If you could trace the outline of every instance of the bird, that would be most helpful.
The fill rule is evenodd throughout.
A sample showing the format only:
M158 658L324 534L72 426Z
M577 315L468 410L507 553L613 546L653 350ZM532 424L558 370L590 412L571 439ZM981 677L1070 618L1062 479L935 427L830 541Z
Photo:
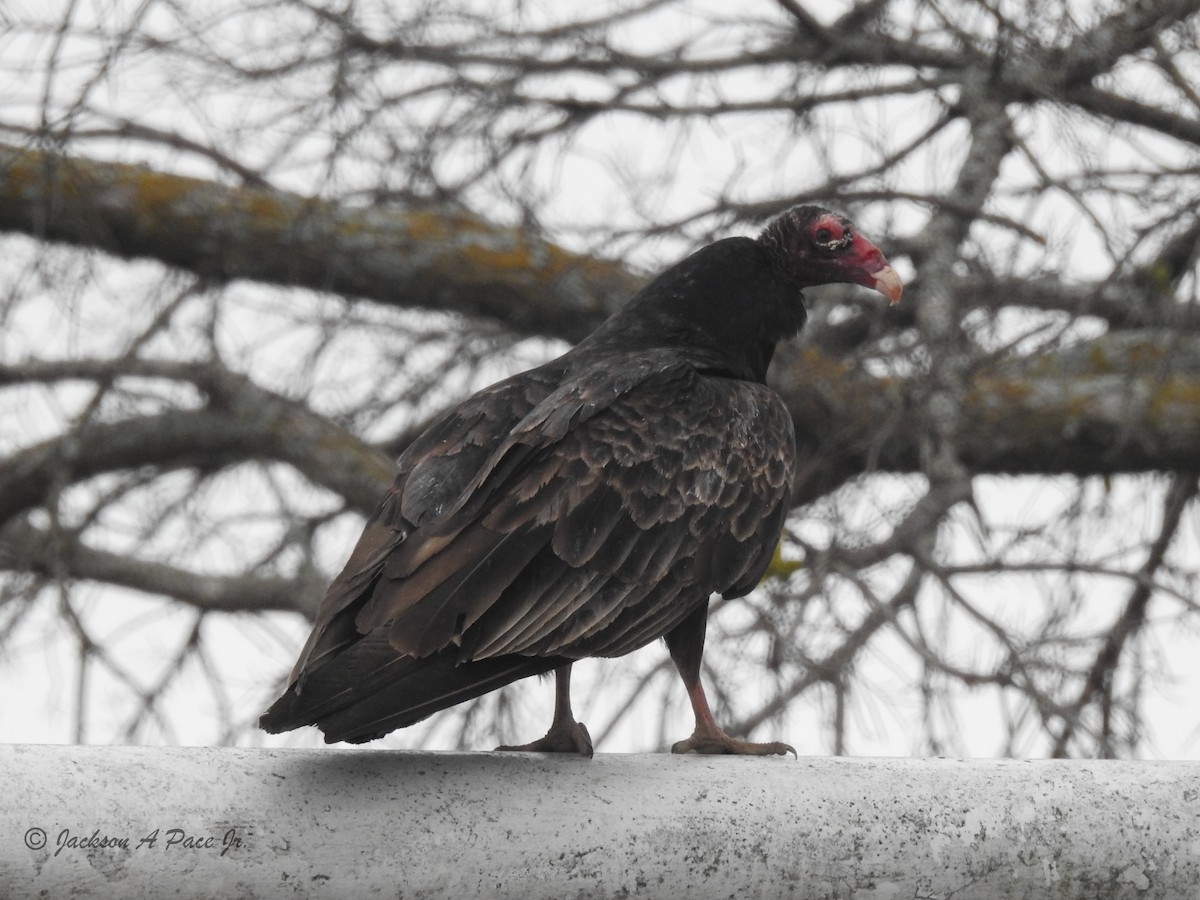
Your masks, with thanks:
M753 742L729 735L713 717L700 677L710 599L743 597L759 584L777 547L789 509L795 464L795 426L783 401L765 382L776 344L799 333L806 321L803 288L830 283L861 284L898 303L904 285L882 252L845 217L818 206L800 204L771 220L757 237L733 236L706 245L658 275L579 344L555 359L482 389L436 418L400 455L394 482L379 502L340 574L331 582L283 694L260 718L260 727L273 734L315 724L328 742L364 743L525 677L555 673L555 711L547 735L533 742L496 749L593 754L591 735L570 707L570 667L579 659L620 657L663 637L692 706L696 728L671 751L769 756L796 751L783 741Z

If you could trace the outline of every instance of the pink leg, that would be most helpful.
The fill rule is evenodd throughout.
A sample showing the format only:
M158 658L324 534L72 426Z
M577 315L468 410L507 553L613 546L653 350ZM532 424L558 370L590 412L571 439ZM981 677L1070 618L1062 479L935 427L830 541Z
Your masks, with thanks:
M707 623L707 604L690 615L666 636L667 646L686 688L694 712L696 724L691 737L673 744L672 753L686 753L692 751L705 754L780 755L790 753L797 755L794 748L782 742L755 743L731 737L715 722L700 679L700 670Z

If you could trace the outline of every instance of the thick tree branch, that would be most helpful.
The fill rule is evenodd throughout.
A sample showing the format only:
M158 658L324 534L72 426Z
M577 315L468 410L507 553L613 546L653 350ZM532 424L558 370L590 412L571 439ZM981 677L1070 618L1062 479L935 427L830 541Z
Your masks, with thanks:
M809 0L780 0L698 16L687 0L639 0L529 12L527 3L340 4L285 0L214 18L185 4L145 5L101 19L34 3L5 25L9 95L0 118L0 232L21 233L0 283L0 427L0 646L28 642L31 609L58 617L49 641L75 653L76 740L195 734L195 709L215 707L224 741L253 716L229 691L229 635L207 625L252 609L312 611L320 570L345 552L344 507L369 512L393 477L392 460L453 397L540 358L543 341L512 344L511 334L579 340L647 280L623 260L668 264L685 249L743 232L795 203L819 203L849 214L907 276L904 303L890 309L857 285L810 290L810 323L798 345L781 348L772 376L794 415L801 450L797 505L824 497L791 523L804 563L779 555L788 581L745 600L715 603L707 666L760 659L772 674L770 692L756 699L713 692L742 732L828 685L836 751L853 746L876 691L934 752L1141 753L1154 723L1142 702L1195 622L1197 565L1182 542L1200 478L1200 221L1196 209L1198 0L1118 0L1102 5L896 0L853 0L828 10ZM119 597L138 590L190 611L152 623L161 659L126 658ZM481 745L488 721L520 714L505 693L401 739ZM631 672L606 731L627 737L661 700L657 677ZM989 747L954 720L995 702L1007 736ZM288 303L294 291L225 290L231 278L324 292L318 303ZM162 265L130 268L47 247L53 242ZM1097 618L1104 582L1127 585L1121 607ZM214 702L173 702L203 673ZM581 234L605 261L547 242ZM366 427L397 436L383 446L353 434ZM1053 476L998 486L1003 473ZM1171 473L1169 478L1093 478L1135 472Z
M338 292L404 308L427 308L493 317L518 332L578 341L628 298L646 280L614 263L568 252L462 212L360 209L266 189L237 188L130 166L0 146L0 228L91 247L127 257L142 256L210 277L244 278ZM1140 275L1094 283L1066 283L1050 277L1027 279L963 275L946 279L960 310L1015 306L1101 316L1117 327L1200 327L1198 307L1176 302L1154 271ZM856 346L871 333L871 315L854 315L832 327L811 330L805 338L836 354ZM889 331L914 325L911 303L889 313ZM1182 233L1195 248L1194 227Z
M1200 471L1200 341L1170 332L1113 334L1064 351L978 371L966 386L956 440L960 458L973 473L1103 475L1132 471ZM920 469L919 451L922 414L918 404L925 389L920 379L878 378L810 348L788 354L780 362L775 386L783 393L796 423L800 460L796 502L809 502L864 471L914 472Z
M1195 447L1200 446L1200 340L1167 332L1115 334L1053 354L996 366L976 373L965 388L957 451L973 472L1000 474L1072 474L1080 476L1129 472L1200 469ZM194 411L172 411L119 422L82 425L67 434L16 453L0 463L0 523L43 503L55 485L83 480L101 473L153 465L165 471L263 458L287 462L364 513L372 509L393 476L394 466L385 455L304 408L228 373L209 377L209 389L225 400ZM878 378L811 348L782 353L776 381L796 422L801 465L795 502L805 504L868 471L919 472L923 379ZM101 376L103 363L83 361L34 367L41 377ZM182 377L186 371L201 385L206 367L142 361L132 369ZM0 384L17 378L12 369L0 369Z
M1195 13L1200 7L1198 0L1157 0L1157 2L1135 2L1118 9L1093 27L1077 36L1064 51L1051 47L1043 51L1046 68L1055 71L1061 85L1085 84L1098 75L1109 70L1122 58L1150 46L1164 31Z
M260 388L245 378L210 365L133 360L121 362L124 375L186 378L207 391L212 401L207 407L193 410L182 409L114 422L82 423L61 436L21 450L0 462L0 523L44 502L56 485L78 482L102 473L155 465L165 470L193 467L207 468L253 459L272 459L290 463L310 479L342 496L350 505L364 511L372 509L395 471L387 456L300 404ZM0 367L0 384L36 379L51 380L112 377L111 363L85 360Z
M312 617L325 587L323 581L281 577L204 575L160 563L133 558L92 548L70 535L51 532L18 520L0 527L0 570L33 572L44 576L93 581L130 588L147 593L169 596L202 610L226 612L260 612L274 610L299 612Z
M276 190L238 188L124 164L108 163L0 145L0 229L100 249L121 257L147 257L214 279L249 279L364 297L389 305L494 317L519 332L579 339L630 296L642 280L613 262L577 255L516 229L494 225L458 208L403 209L387 206L358 208Z

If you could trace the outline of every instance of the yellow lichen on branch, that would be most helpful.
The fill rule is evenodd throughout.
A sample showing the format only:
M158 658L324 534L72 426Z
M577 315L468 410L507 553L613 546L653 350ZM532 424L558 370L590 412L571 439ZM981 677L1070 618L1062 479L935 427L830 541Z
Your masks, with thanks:
M495 224L461 209L448 207L360 206L259 187L242 187L130 165L72 157L0 144L0 228L95 248L125 257L147 257L210 277L243 278L279 284L292 284L391 304L494 317L519 330L577 340L630 297L643 281L615 262L575 253L516 228Z

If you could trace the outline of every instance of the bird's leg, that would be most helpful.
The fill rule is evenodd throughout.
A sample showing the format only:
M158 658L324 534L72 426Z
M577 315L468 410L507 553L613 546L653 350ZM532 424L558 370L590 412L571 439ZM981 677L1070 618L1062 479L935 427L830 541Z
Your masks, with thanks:
M584 724L577 722L574 718L570 701L570 685L571 663L555 669L556 684L554 717L549 730L543 738L524 745L502 746L495 748L499 751L560 752L578 753L589 758L593 757L593 747L588 730Z
M691 614L665 637L671 657L685 685L695 716L695 729L690 737L672 745L672 753L686 753L692 751L704 754L783 755L789 752L796 756L795 748L783 742L756 743L734 738L726 733L716 722L709 706L700 678L701 663L707 624L707 603Z

